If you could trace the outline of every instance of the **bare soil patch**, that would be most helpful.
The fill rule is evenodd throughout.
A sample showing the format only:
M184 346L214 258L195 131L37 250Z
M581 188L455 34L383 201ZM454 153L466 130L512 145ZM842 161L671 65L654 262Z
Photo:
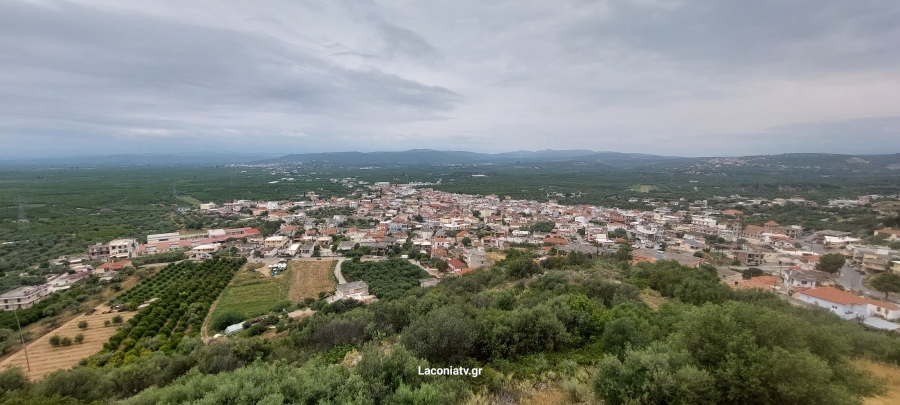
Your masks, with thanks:
M505 253L499 252L486 252L485 254L486 258L486 262L490 265L492 265L501 260L505 259L506 255Z
M13 366L18 366L32 380L36 380L53 371L60 369L67 369L77 364L80 359L88 357L99 351L103 345L117 330L116 326L104 327L104 322L120 314L125 322L137 312L128 312L101 314L109 309L106 305L99 305L93 315L78 315L58 328L32 342L27 345L27 352L31 371L27 370L25 350L20 350L0 362L0 370ZM54 335L73 338L79 333L84 335L84 340L82 344L75 343L67 347L54 347L50 345L49 338ZM78 329L77 324L83 320L88 322L88 328L84 330Z
M288 295L288 299L294 302L298 302L309 297L318 299L319 292L332 292L335 288L336 284L333 280L333 260L314 261L290 261L291 277Z

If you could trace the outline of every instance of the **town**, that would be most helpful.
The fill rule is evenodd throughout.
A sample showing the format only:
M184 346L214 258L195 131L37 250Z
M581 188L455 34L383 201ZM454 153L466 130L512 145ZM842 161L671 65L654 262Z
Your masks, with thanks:
M0 295L5 310L28 308L55 291L62 290L93 274L107 281L137 258L178 253L186 260L203 261L226 251L272 265L294 258L341 258L347 256L376 261L395 256L413 262L435 278L463 274L495 264L499 253L510 248L531 251L539 265L554 256L576 252L589 258L613 254L626 246L634 263L673 260L688 267L715 266L722 281L735 289L758 288L772 291L799 305L820 305L846 319L856 319L875 329L899 330L900 325L888 321L900 318L900 305L877 298L888 292L864 285L863 280L891 270L900 273L900 229L878 229L873 236L884 244L871 246L849 232L805 229L801 226L770 221L762 225L742 225L743 211L734 207L789 204L816 205L801 198L767 200L734 196L694 201L672 201L642 200L654 209L643 211L583 205L568 206L551 199L546 202L517 200L507 196L458 194L433 190L423 183L397 184L376 181L363 192L344 197L321 198L311 191L301 201L263 201L237 200L199 204L193 210L205 216L243 220L255 218L279 225L271 235L249 227L146 235L146 240L118 239L92 245L87 253L60 258L52 264L69 268L67 273L49 276L44 285L22 287ZM337 285L334 299L345 297L372 300L364 281ZM829 206L854 206L898 197L869 195L853 200L830 200ZM352 179L331 179L333 183L352 183ZM823 257L839 263L823 265ZM422 286L436 285L423 278Z

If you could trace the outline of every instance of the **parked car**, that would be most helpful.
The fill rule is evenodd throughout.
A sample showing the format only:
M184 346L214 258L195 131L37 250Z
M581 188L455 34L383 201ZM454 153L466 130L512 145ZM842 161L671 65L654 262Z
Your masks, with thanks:
M859 269L855 270L861 275L865 275L866 274L864 270Z

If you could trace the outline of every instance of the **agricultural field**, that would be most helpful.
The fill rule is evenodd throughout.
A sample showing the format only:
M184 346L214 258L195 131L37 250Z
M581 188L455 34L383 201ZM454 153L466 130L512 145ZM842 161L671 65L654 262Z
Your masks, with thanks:
M295 261L290 262L291 275L290 286L288 297L292 302L298 302L306 298L312 298L319 299L319 292L330 292L335 289L336 283L334 280L333 271L336 262L331 260Z
M487 252L486 255L486 260L489 265L493 265L498 262L503 260L506 258L506 254L501 252Z
M20 350L4 360L0 364L0 370L4 370L10 366L18 366L32 380L40 379L46 374L58 369L67 369L77 364L80 359L89 357L101 349L111 336L115 334L118 328L114 326L104 326L104 321L110 321L117 316L121 316L123 321L127 321L137 312L129 311L118 313L114 312L105 314L101 313L109 311L109 307L105 305L95 307L96 311L91 315L79 315L48 334L28 344L27 349L28 358L31 368L29 372L26 364L25 351ZM84 336L83 343L74 343L69 346L54 347L48 342L52 336L56 336L73 338L80 333ZM88 327L83 330L77 327L80 321L88 321Z
M256 272L251 271L251 265L245 265L225 289L215 306L209 319L214 319L219 315L224 313L235 312L241 313L244 319L255 317L270 312L278 304L288 299L289 282L291 269L274 277L267 275L267 269L263 268Z
M246 259L228 259L218 258L199 263L185 262L169 265L154 276L114 300L131 308L149 302L103 345L103 351L93 359L96 363L111 364L128 363L131 359L153 351L170 351L177 347L184 336L197 336L200 332L200 328L212 304L226 287L240 267L246 263Z
M342 263L342 272L347 281L357 281L361 280L367 283L370 293L381 299L389 300L402 297L410 289L419 286L419 280L432 277L426 271L404 259L394 258L378 262L361 262L354 260L349 260Z

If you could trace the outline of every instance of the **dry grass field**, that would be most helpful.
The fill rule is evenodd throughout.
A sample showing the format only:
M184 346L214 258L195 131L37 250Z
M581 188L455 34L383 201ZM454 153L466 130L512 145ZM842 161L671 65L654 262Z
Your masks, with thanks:
M888 391L886 395L873 398L866 398L863 402L864 405L891 405L900 404L900 368L863 360L855 362L859 367L867 369L877 376L887 380L887 387Z
M895 215L900 213L900 202L894 201L881 201L873 204L873 208L879 211L889 215Z
M109 289L104 290L100 296L89 299L79 305L79 313L73 314L67 311L58 317L59 323L63 324L76 317L80 317L82 313L103 303L107 302L114 297L125 292L140 282L152 276L168 263L162 263L139 267L148 271L147 275L140 279L137 275L130 276L120 283L121 287L121 291L113 291ZM48 326L40 322L36 322L22 328L26 336L36 337L38 339L48 333ZM0 364L4 364L7 358L17 351L21 350L21 345L14 345L7 354L0 356ZM47 336L52 336L52 332ZM104 311L98 310L97 313Z
M488 265L492 265L499 261L505 259L506 255L506 254L499 252L487 252L486 255L486 260L488 264Z
M81 314L49 333L28 344L27 353L31 369L30 373L26 364L25 351L20 350L0 362L0 370L12 366L19 366L31 380L41 379L46 374L59 369L67 369L77 364L80 359L88 357L99 351L104 343L117 331L115 326L103 327L104 320L110 320L117 315L121 315L125 322L137 312L128 312L100 314L109 309L104 305L96 307L96 312L91 315ZM49 338L54 335L73 338L80 333L84 335L84 341L80 344L75 343L67 347L52 347L49 342ZM88 321L88 328L84 330L78 329L77 324L83 320Z
M333 260L315 260L311 261L291 261L290 266L292 275L288 297L292 302L298 302L308 297L319 299L318 294L323 291L328 292L333 291L336 285L333 279L333 267L335 263Z

